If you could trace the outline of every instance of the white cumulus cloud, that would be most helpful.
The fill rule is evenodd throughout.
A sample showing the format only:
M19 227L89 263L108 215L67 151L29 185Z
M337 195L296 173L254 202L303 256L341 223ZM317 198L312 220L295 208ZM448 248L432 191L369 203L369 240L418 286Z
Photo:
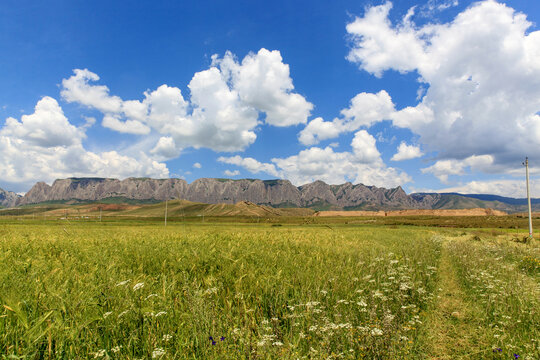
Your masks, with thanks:
M222 156L219 161L240 166L253 173L261 172L287 179L296 185L300 185L317 180L321 180L331 184L339 184L348 181L370 185L393 187L409 182L411 178L405 173L393 168L385 166L376 147L376 140L364 130L360 130L355 135L351 143L351 152L336 152L330 145L324 148L312 147L301 151L297 154L284 158L273 158L270 163L262 163L252 158L243 158L239 156L226 158Z
M299 133L299 140L302 144L307 145L313 145L318 143L324 140L334 138L340 135L340 125L337 124L337 121L332 122L324 121L322 117L317 117L309 122L305 128Z
M123 100L117 96L112 96L108 93L110 92L108 87L103 85L94 85L89 83L97 81L101 78L100 77L87 69L74 69L74 75L67 79L62 79L62 87L61 94L64 99L69 102L76 102L85 106L97 109L104 113L121 113Z
M484 169L488 171L517 168L525 155L540 151L540 61L540 31L531 31L531 24L524 15L506 5L493 0L486 0L474 4L463 11L448 23L417 26L414 22L414 8L400 22L393 24L388 17L392 7L391 2L369 8L362 17L357 18L346 26L351 38L352 48L347 58L366 71L380 77L388 70L395 70L403 73L417 71L419 86L426 89L418 104L398 110L390 116L394 125L407 128L419 136L419 141L425 149L437 152L439 161L429 170L442 180L447 179L446 174L462 174L471 157L490 156L492 161ZM453 5L452 1L437 3L440 9Z
M222 60L215 58L215 63L220 65L222 71L229 73L233 88L237 91L242 101L266 114L265 122L275 126L288 126L306 123L313 105L305 100L303 96L292 92L294 88L288 64L284 64L279 50L270 51L263 48L256 54L252 53L246 56L241 63L236 62L233 55L228 51Z
M392 156L391 160L394 161L400 161L412 159L417 158L423 156L423 154L419 146L412 145L408 145L404 142L401 142L399 146L398 145L397 153Z
M180 89L165 84L152 91L145 92L143 100L122 100L119 96L111 95L108 86L95 84L100 79L98 75L88 70L75 69L73 76L62 81L62 97L69 102L74 102L101 111L103 115L102 125L114 131L139 135L146 135L152 132L164 137L173 139L178 154L186 147L200 148L204 147L219 151L243 151L256 140L255 128L260 124L258 119L261 113L265 114L264 123L275 126L288 126L306 123L313 106L302 95L295 93L289 67L284 63L279 51L270 51L263 48L256 53L249 53L240 63L231 52L227 52L222 59L214 55L211 66L207 69L194 74L188 86L190 94L189 100L185 99ZM152 154L159 154L158 148L153 150ZM174 153L168 149L167 154Z
M8 118L4 127L1 129L2 135L10 138L18 142L23 142L30 145L49 148L59 146L68 146L80 143L85 136L84 131L70 124L63 111L56 100L50 97L43 97L36 105L33 114L27 115L23 115L20 122L13 118Z
M493 162L493 157L490 155L474 156L474 155L462 160L449 159L436 161L432 166L421 169L422 173L431 173L444 183L448 183L448 177L451 175L464 175L467 167L474 171L475 170L485 171Z
M232 170L225 170L224 173L226 176L230 176L231 177L240 175L240 171L238 170L230 171Z
M279 177L280 173L276 169L275 165L267 163L262 163L253 158L248 157L244 158L238 155L231 157L219 157L218 160L220 162L240 166L244 168L252 173L256 173L263 172L275 176Z
M123 133L128 133L142 135L150 133L150 128L142 123L135 120L131 120L121 121L119 117L110 114L106 114L103 118L102 123L103 126L118 132Z
M96 153L85 149L82 142L85 137L86 124L79 128L70 123L56 100L50 97L44 97L36 104L34 113L29 115L23 115L20 121L13 118L8 118L4 126L0 128L0 174L3 181L31 186L37 181L51 182L55 179L76 176L92 176L124 178L134 176L168 177L169 172L165 164L155 161L142 152L138 153L136 157L123 155L115 151Z
M335 118L332 122L325 121L319 117L311 120L303 130L299 134L299 141L305 145L313 145L327 139L334 138L345 132L352 132L364 127L368 128L375 123L388 119L394 112L394 105L389 94L386 91L382 90L376 94L363 92L358 94L352 99L348 108L341 110L342 118Z
M149 153L156 155L164 160L169 159L177 158L180 154L180 152L176 146L174 139L171 137L160 137L157 143L154 148Z
M454 192L464 194L490 194L509 197L520 198L526 198L525 178L520 179L506 179L484 180L471 181L464 184L459 185L436 190L426 189L417 190L417 192L436 192L443 193ZM540 179L531 179L530 186L531 198L540 198Z

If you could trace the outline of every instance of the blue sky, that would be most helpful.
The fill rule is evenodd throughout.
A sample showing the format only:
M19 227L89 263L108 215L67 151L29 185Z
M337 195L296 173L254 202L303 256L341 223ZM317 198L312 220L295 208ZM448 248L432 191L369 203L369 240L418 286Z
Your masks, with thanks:
M331 183L353 182L386 187L402 186L407 192L431 190L523 196L523 157L530 156L534 190L540 192L539 170L540 130L540 38L536 23L540 17L540 4L530 1L371 1L116 1L48 1L4 1L0 7L0 148L0 188L24 193L37 181L51 182L56 178L79 176L127 177L131 176L180 177L190 182L201 177L260 178L287 178L297 185L318 179Z

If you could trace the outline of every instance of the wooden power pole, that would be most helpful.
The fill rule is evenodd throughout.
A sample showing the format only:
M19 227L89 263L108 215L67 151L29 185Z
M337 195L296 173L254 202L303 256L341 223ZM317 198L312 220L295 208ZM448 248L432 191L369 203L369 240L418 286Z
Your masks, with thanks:
M168 203L168 199L166 199L165 204L165 214L164 225L166 228L167 224L167 217Z
M531 202L530 198L529 179L529 173L528 158L527 156L524 163L523 163L526 168L526 188L527 192L528 210L529 233L529 238L533 237L532 219Z

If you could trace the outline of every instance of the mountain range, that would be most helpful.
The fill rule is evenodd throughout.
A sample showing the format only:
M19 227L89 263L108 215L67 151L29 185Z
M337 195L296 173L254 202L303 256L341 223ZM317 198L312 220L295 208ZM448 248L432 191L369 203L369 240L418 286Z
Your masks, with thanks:
M128 178L124 180L105 178L70 178L55 180L51 186L41 181L37 183L23 196L0 189L0 205L10 207L42 203L80 203L102 201L109 202L140 203L179 199L212 204L221 203L230 204L245 201L277 208L302 207L320 210L389 210L412 209L447 209L490 208L509 212L526 211L526 199L507 198L493 195L467 195L452 193L443 194L437 193L414 193L409 195L400 187L388 189L360 184L353 185L349 182L339 185L329 185L321 181L317 181L296 187L288 180L229 179L205 178L198 179L189 184L185 180L175 179ZM533 199L534 208L540 208L540 199Z

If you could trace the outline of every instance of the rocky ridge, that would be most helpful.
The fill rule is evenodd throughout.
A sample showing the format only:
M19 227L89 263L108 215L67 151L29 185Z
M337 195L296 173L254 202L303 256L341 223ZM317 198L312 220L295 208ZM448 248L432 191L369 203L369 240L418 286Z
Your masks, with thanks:
M123 180L104 178L70 178L57 180L51 185L40 182L15 203L21 205L52 201L97 201L110 198L137 200L151 200L182 199L195 202L232 204L241 201L248 201L256 204L277 207L308 207L331 210L350 210L409 209L431 209L442 197L438 194L427 194L416 196L407 195L401 187L388 189L360 184L354 185L349 182L339 185L329 185L321 181L317 181L297 187L287 180L269 180L247 179L236 180L226 179L202 178L188 184L185 180L179 179L130 178Z
M5 207L11 207L15 206L21 197L21 196L15 193L10 191L6 191L0 188L0 206Z

